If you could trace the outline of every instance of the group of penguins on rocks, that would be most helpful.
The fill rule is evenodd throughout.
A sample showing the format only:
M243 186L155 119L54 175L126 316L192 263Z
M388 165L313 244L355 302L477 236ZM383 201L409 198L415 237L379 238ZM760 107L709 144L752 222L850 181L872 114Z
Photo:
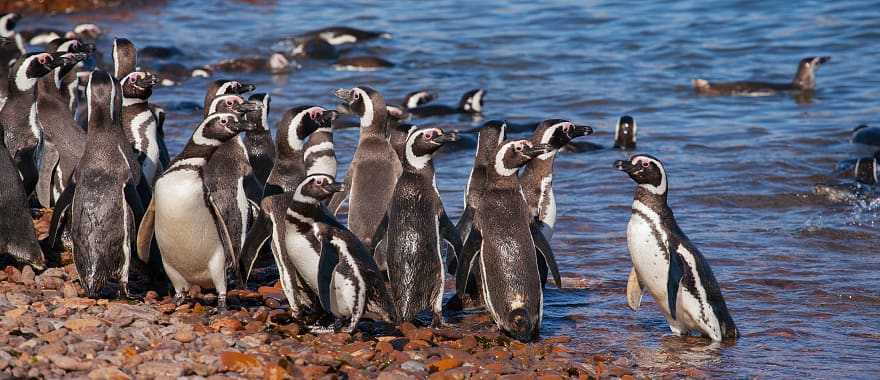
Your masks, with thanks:
M0 204L7 212L0 220L0 251L40 269L57 264L60 244L70 248L80 281L88 297L100 297L112 282L128 297L129 275L135 271L157 283L170 281L176 303L185 303L190 286L217 290L217 310L227 308L227 286L245 287L260 253L271 254L293 317L319 316L314 331L353 331L362 317L397 324L430 312L432 326L443 325L443 309L485 309L501 330L522 342L537 338L542 323L545 286L548 280L561 289L562 283L551 243L556 217L553 178L555 156L578 138L592 134L592 127L554 118L534 124L530 139L508 140L508 123L491 119L478 128L474 164L467 182L464 211L455 224L445 211L436 183L433 154L462 137L456 131L408 125L407 118L482 111L484 90L469 91L457 107L427 104L436 96L428 91L413 92L399 105L388 104L378 90L363 85L334 91L342 111L356 117L360 135L351 163L342 181L338 179L333 134L339 112L311 104L287 109L270 134L270 97L237 80L211 81L205 95L203 117L181 152L171 160L164 142L164 110L148 100L160 78L137 67L137 48L122 37L113 41L113 71L88 70L85 86L78 86L76 69L96 48L70 35L50 40L44 52L14 55L12 31L6 30L2 58L10 58L5 104L0 113L4 153L0 155ZM697 332L715 341L740 336L707 260L680 229L667 202L669 178L660 159L638 153L613 165L637 183L626 235L633 266L626 285L628 307L638 311L644 292L651 293L676 336ZM694 82L697 91L717 95L740 95L749 91L812 91L815 70L828 56L802 59L793 84ZM615 132L615 149L634 150L637 130L633 117L620 117ZM47 238L36 240L29 207L35 203L54 210ZM352 28L336 28L342 32L317 37L357 41ZM443 304L446 275L455 277L455 294ZM348 202L346 225L336 218Z

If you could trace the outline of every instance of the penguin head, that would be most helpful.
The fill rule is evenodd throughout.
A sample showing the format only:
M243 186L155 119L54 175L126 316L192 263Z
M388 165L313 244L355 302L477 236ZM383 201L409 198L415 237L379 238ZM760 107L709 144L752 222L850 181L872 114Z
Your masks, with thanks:
M271 98L269 94L265 93L257 93L252 95L248 98L248 102L256 103L260 105L259 109L245 113L245 117L249 120L253 121L256 125L256 130L263 131L267 131L269 126L268 117Z
M620 149L633 149L636 144L636 137L637 126L635 120L630 116L625 115L625 116L620 117L617 123L615 131L615 138L614 147Z
M427 104L431 102L437 98L437 93L432 91L424 90L419 91L411 92L404 97L403 103L404 107L409 108L415 108Z
M515 176L519 168L538 156L552 151L553 149L549 144L541 144L535 145L528 140L516 140L505 143L499 147L495 156L494 168L496 173L501 176Z
M420 129L412 128L409 132L406 143L405 153L406 163L417 169L421 169L425 167L435 152L446 143L458 140L458 135L453 132L445 132L439 128L424 128Z
M103 32L100 27L94 24L90 23L85 23L83 24L79 24L75 26L72 32L79 37L93 40L100 36Z
M306 177L300 184L297 189L296 194L298 201L303 201L307 203L316 203L328 198L335 193L345 190L344 184L335 181L333 177L325 174L313 174Z
M20 59L21 63L16 70L16 83L20 80L35 80L49 73L54 69L67 63L67 59L62 57L64 53L59 52L51 53L42 52L44 53L32 53Z
M236 113L226 112L217 112L208 116L195 131L193 137L193 142L200 145L216 146L232 138L242 131L246 131L253 130L255 123L247 120L242 116Z
M877 166L876 168L878 152L873 157L860 159L856 162L854 170L854 176L857 182L869 185L873 185L877 183Z
M588 126L576 125L567 120L555 119L550 119L544 121L539 124L534 133L532 139L533 143L540 144L550 144L556 151L570 142L573 138L593 134L592 128Z
M118 38L114 40L112 52L114 67L113 75L117 78L123 78L130 73L136 70L137 64L137 50L133 43L129 40L124 38Z
M637 184L641 188L643 188L656 195L664 195L667 191L667 182L665 170L661 162L657 159L649 155L633 155L629 161L619 160L615 162L615 169L626 172Z
M193 69L190 73L191 78L209 78L213 75L213 71L210 67L206 66L201 66L203 67L197 67Z
M14 34L14 30L18 21L20 21L21 17L18 13L4 13L0 15L0 37L10 37Z
M384 123L387 115L386 104L383 97L378 91L366 86L359 86L351 89L339 89L334 94L355 114L361 118L361 126L366 127L371 126L375 120Z
M528 311L524 308L520 307L512 310L508 316L505 331L514 338L522 342L529 342L537 335L536 324L530 319Z
M485 90L481 89L474 89L465 93L462 97L459 103L459 109L467 113L481 113L483 106L483 98L486 92Z
M117 81L107 72L100 70L94 70L90 74L86 88L88 126L90 130L94 129L103 128L117 120L118 116L121 111L122 101L121 90Z
M794 79L793 83L802 89L811 89L815 88L815 73L819 68L823 64L832 58L829 56L821 56L819 57L809 57L801 59L799 63L797 72Z
M318 106L299 106L287 111L283 120L289 120L287 127L285 132L286 136L296 136L299 141L303 140L312 133L320 128L331 128L332 122L336 117L337 113Z
M406 108L398 105L386 105L386 109L388 117L387 121L390 123L399 123L410 119L411 115Z
M152 88L160 82L157 77L150 72L136 71L130 73L123 78L121 82L122 91L124 98L129 98L146 99L150 97L152 93Z
M282 53L275 53L271 54L268 60L268 64L270 72L274 74L282 73L288 71L291 67L291 63ZM296 65L295 61L294 63L295 67Z

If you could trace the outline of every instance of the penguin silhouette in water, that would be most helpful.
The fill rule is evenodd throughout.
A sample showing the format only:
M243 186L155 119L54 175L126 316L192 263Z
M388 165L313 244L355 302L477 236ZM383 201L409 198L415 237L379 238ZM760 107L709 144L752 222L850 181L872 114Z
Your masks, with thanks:
M482 194L474 225L460 255L456 276L456 286L458 294L466 294L472 271L480 271L483 296L488 312L501 330L519 340L527 342L538 336L543 314L543 289L538 262L537 253L542 252L546 258L550 248L543 236L530 227L531 220L517 174L520 168L535 157L553 150L549 145L534 145L527 140L519 140L506 143L498 147L487 173L487 184ZM556 278L556 286L560 286L560 280Z
M661 162L655 158L647 155L634 155L628 161L620 160L615 162L615 168L625 172L638 184L632 206L632 214L627 229L627 241L633 265L627 284L627 301L631 309L638 310L644 288L648 290L656 300L673 333L677 335L687 334L691 331L698 331L714 341L738 337L739 332L730 315L718 284L707 261L677 225L673 214L667 203L668 182L666 172Z
M820 66L830 60L831 56L823 56L819 57L808 57L800 60L797 71L793 79L790 83L776 83L749 81L729 82L710 82L704 79L693 79L693 86L696 92L701 95L707 95L712 96L725 95L763 96L772 95L781 92L804 91L811 91L815 89L816 84L815 79L815 75Z
M73 248L72 252L78 275L88 297L99 297L109 279L119 280L124 295L129 296L128 281L136 240L136 229L144 213L144 208L136 188L140 180L141 170L122 130L121 116L122 100L120 85L107 73L102 71L93 71L87 86L87 111L89 127L86 149L76 169L75 180L64 191L57 202L50 229L50 241L54 244L65 223L69 223Z

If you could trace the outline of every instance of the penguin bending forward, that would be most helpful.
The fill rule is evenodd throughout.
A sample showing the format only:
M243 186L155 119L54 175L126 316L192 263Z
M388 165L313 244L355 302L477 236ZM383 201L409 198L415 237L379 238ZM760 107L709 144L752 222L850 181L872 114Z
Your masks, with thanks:
M518 140L503 144L498 148L487 174L487 187L482 194L474 225L463 248L456 274L456 285L458 294L466 294L472 271L480 271L483 296L486 307L498 327L504 332L519 340L527 342L538 336L543 314L543 290L536 252L542 252L546 258L550 248L545 239L531 227L529 212L517 175L519 168L535 157L549 152L552 148L548 145L534 145L527 140Z
M633 264L627 284L627 299L629 307L636 311L640 305L643 289L647 288L659 305L673 333L677 335L687 334L691 331L698 331L714 341L738 337L739 333L729 313L719 286L707 261L677 225L672 211L667 204L667 177L661 161L647 155L634 155L627 161L619 160L614 164L617 169L625 172L638 184L635 193L631 216L627 229L627 241Z

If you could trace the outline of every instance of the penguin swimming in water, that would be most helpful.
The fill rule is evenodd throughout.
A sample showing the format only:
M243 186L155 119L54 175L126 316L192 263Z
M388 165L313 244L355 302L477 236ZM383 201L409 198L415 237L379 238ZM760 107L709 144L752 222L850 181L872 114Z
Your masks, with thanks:
M851 143L873 146L880 146L880 127L861 124L853 129L851 137Z
M456 286L458 294L466 294L472 271L480 271L483 296L486 307L498 327L504 332L521 341L528 342L538 336L543 315L543 291L537 256L539 251L546 258L550 251L549 245L540 233L531 228L530 216L517 175L519 168L535 157L550 152L552 148L548 145L534 145L527 140L516 140L501 145L497 150L487 172L487 186L482 194L480 207L476 212L476 222L463 248L456 274ZM560 278L556 277L556 284L560 287Z
M707 261L677 225L672 211L667 204L668 183L665 169L660 161L648 155L634 155L627 161L620 160L615 163L616 169L626 172L637 184L630 220L627 229L627 240L634 267L630 273L627 285L627 298L630 308L638 310L643 290L647 289L656 300L675 335L683 335L695 330L700 332L714 341L738 337L739 333L729 313L719 286Z
M250 73L253 72L267 72L271 74L282 74L301 67L296 61L292 62L282 54L275 52L268 57L244 57L224 60L207 66L204 68L213 72L217 71Z
M457 231L447 215L437 190L432 155L446 143L457 140L457 134L436 128L411 130L403 150L403 172L398 180L386 215L376 233L376 251L374 257L381 254L385 258L392 296L400 321L412 321L421 310L430 309L433 314L433 327L439 327L442 322L442 308L445 274L441 244L444 240L451 246L454 254L461 251L461 242Z
M395 65L391 62L382 58L370 56L358 56L354 57L347 57L338 59L334 65L337 70L360 71L372 71L394 67Z
M0 207L4 211L4 215L0 220L0 254L8 254L21 261L29 264L38 269L45 269L45 258L37 242L31 215L23 185L9 154L0 154ZM0 149L7 149L2 139L4 132L0 127Z
M618 119L615 130L614 148L625 150L631 150L636 147L637 133L637 125L635 120L631 116L625 115Z
M701 95L707 95L712 96L725 95L765 96L788 91L811 91L815 89L815 74L821 65L830 60L831 56L823 56L819 57L808 57L800 60L797 71L791 83L775 83L748 81L734 82L722 82L712 83L704 79L693 79L693 86L696 92Z
M136 229L145 211L136 187L140 180L141 170L122 130L121 117L122 98L119 84L105 71L93 71L87 86L87 111L89 126L86 149L76 169L76 179L64 191L57 202L50 229L50 242L54 244L65 223L69 223L71 238L73 245L72 253L81 284L89 297L98 297L109 279L119 280L124 295L129 296L128 279L135 244Z
M269 94L264 93L252 94L247 101L260 105L259 109L246 113L246 118L255 123L255 129L246 132L242 140L247 151L247 155L255 177L261 188L264 188L273 166L276 154L275 145L270 131L268 118L271 99Z
M360 86L347 90L337 90L336 95L360 116L360 135L358 144L345 179L346 190L336 194L330 201L329 210L336 215L345 198L349 197L348 225L352 233L368 247L374 246L372 240L389 204L398 178L402 170L400 161L387 137L387 109L383 96L376 91L366 86Z
M426 90L419 90L412 92L408 93L404 98L402 104L406 109L410 109L425 105L437 99L437 93L432 91Z
M138 253L142 260L149 255L151 242L154 234L161 253L164 268L173 285L175 292L175 302L182 303L191 284L216 289L218 294L218 309L226 308L227 269L231 268L237 277L240 275L238 258L232 256L234 252L228 239L217 223L217 215L210 203L205 185L204 168L218 147L241 132L252 128L253 124L236 113L215 113L205 118L195 130L188 143L163 174L157 179L152 200L142 221L138 235ZM243 283L237 278L239 284Z
M297 39L319 38L332 45L336 45L358 43L380 38L391 39L391 34L385 32L361 30L356 28L337 26L333 26L305 32L299 35Z
M408 108L409 113L417 117L423 117L440 116L456 114L469 114L474 115L482 113L483 109L483 101L486 91L482 89L474 89L465 93L462 97L457 107L429 104L412 108Z

